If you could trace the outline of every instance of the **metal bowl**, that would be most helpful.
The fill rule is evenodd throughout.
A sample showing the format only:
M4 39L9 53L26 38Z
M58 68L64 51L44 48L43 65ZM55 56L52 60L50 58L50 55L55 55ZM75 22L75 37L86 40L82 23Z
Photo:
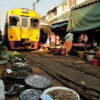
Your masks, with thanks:
M44 89L50 86L51 86L52 82L50 78L42 75L31 75L25 78L25 83L31 87L34 88L40 89Z
M28 89L24 91L19 95L21 96L19 96L21 100L39 100L40 96L42 93L42 91L40 90L32 89Z

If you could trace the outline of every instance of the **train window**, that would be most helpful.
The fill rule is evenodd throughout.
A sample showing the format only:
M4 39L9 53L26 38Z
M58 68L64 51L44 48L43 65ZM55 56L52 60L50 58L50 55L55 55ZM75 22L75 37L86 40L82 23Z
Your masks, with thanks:
M31 18L31 23L30 21L31 27L36 28L39 26L39 20L37 19Z
M19 20L20 19L16 16L10 16L9 19L9 25L12 26L18 26Z
M22 18L22 27L27 27L28 23L27 18Z

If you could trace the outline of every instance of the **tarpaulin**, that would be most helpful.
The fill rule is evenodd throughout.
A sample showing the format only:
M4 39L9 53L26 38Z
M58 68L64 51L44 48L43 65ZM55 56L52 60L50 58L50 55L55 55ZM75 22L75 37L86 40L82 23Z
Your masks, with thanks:
M69 20L68 24L67 31L72 32L73 32L77 31L75 32L80 31L87 31L88 30L100 28L100 0L89 0L89 1L77 6L74 8L72 10L70 14Z

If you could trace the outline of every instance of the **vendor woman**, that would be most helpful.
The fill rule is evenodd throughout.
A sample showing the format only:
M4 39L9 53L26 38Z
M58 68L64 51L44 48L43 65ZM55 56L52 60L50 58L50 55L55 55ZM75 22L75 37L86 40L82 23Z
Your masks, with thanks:
M73 33L69 33L67 34L66 34L65 38L64 47L66 50L66 57L68 55L70 50L71 50L73 41Z

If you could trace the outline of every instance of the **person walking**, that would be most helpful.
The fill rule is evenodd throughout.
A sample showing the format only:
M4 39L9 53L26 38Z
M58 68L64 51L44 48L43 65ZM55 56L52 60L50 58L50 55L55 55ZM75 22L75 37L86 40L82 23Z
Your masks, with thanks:
M65 40L63 47L64 48L66 49L66 57L68 55L72 47L73 39L73 33L68 33L67 35L66 33Z
M55 48L56 46L56 34L55 36L54 32L52 32L50 38L50 44L52 48Z

